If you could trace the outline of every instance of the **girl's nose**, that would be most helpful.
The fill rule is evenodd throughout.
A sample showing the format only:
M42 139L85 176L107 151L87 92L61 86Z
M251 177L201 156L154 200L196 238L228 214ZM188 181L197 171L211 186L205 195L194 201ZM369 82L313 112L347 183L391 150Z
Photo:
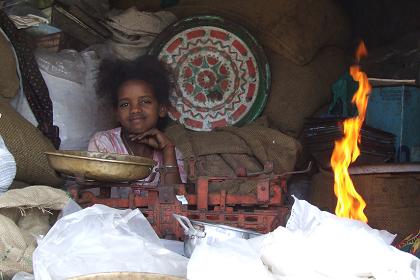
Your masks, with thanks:
M131 106L130 107L130 113L137 113L142 111L142 109L140 105L139 104L135 104Z

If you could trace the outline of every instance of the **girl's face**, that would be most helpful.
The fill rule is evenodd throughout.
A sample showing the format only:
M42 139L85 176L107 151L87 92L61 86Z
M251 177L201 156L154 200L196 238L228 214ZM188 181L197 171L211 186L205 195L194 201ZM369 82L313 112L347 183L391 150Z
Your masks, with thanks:
M140 80L130 80L122 84L118 92L117 117L123 128L131 134L140 134L156 127L159 118L162 118L166 116L167 110L166 106L159 104L152 88L147 82Z

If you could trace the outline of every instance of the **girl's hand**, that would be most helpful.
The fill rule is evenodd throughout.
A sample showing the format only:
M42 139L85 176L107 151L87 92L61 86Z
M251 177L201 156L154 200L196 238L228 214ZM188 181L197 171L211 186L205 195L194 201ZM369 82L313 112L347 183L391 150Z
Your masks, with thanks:
M145 144L150 146L155 149L162 150L169 149L169 148L173 149L175 147L174 146L170 139L163 133L159 130L155 128L154 128L141 134L135 135L129 135L130 140Z
M167 136L157 129L155 128L138 135L129 135L130 141L136 141L150 146L155 149L162 150L163 154L163 165L177 167L177 161L176 157L175 146ZM161 179L160 184L166 185L177 184L181 183L180 175L178 169L176 169L176 172L170 172L164 169L164 170L161 174Z

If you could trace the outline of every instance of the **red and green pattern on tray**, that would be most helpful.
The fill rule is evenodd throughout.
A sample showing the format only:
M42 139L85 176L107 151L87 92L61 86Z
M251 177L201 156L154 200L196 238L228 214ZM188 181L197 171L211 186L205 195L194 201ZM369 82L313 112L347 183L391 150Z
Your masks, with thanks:
M234 125L240 126L253 120L262 112L266 101L270 82L270 74L267 61L262 49L248 31L239 26L218 17L208 16L200 16L182 20L163 32L155 42L151 52L158 55L161 60L170 66L173 71L176 86L171 95L169 113L171 118L178 121L189 129L200 131L208 131L218 127Z

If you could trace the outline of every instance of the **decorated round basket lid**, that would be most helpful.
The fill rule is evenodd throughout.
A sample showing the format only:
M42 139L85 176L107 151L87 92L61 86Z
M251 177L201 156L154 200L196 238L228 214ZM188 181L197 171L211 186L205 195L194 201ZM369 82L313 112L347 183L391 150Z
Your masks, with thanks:
M262 48L248 31L242 27L232 22L216 16L194 16L182 20L164 30L153 43L150 53L158 56L160 60L169 65L173 72L175 85L170 97L169 116L190 129L198 131L209 131L215 128L234 125L240 126L256 119L261 113L265 105L270 85L270 72L266 57Z

